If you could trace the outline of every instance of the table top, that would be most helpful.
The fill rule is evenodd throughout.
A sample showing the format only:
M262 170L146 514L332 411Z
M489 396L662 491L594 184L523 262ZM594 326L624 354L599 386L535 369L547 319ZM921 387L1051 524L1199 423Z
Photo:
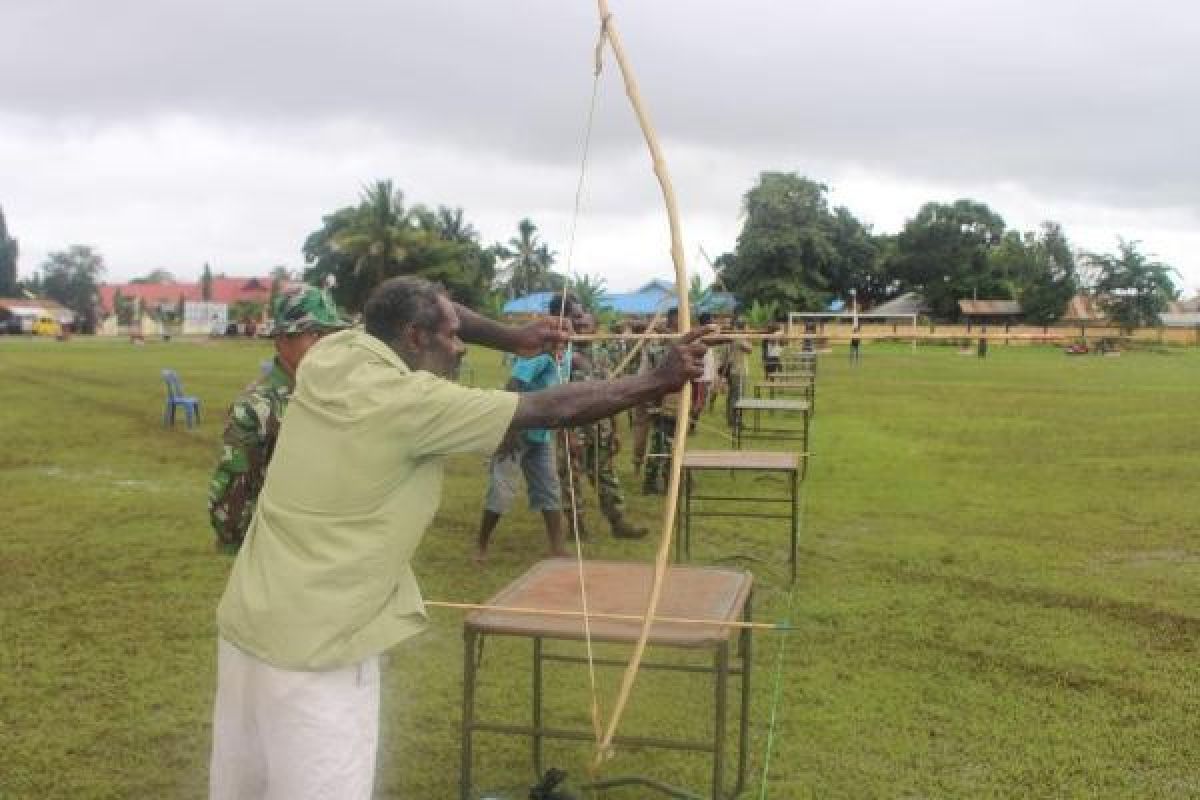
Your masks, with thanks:
M665 579L656 616L707 620L740 621L752 586L752 576L746 571L705 567L669 566ZM488 605L570 611L582 610L578 563L572 559L541 560L489 600ZM645 612L653 579L653 564L609 561L585 561L583 566L589 612L641 615ZM481 633L583 640L584 634L582 617L540 615L477 609L466 616L464 625ZM649 643L679 647L710 647L728 640L734 629L710 625L657 622L651 628ZM635 642L639 636L642 622L631 620L590 619L591 638L596 641Z
M790 399L743 398L738 399L735 408L739 410L770 410L793 411L809 411L809 403L805 401Z
M682 463L683 469L730 469L795 471L799 469L800 458L799 454L792 452L762 451L722 450L718 451L689 451L685 453Z

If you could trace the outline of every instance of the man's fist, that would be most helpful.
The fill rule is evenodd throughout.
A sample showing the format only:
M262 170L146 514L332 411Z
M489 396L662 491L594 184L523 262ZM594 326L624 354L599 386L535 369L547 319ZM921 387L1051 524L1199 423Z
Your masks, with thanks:
M668 392L678 391L689 381L697 380L702 377L704 369L703 360L708 348L701 338L715 332L715 326L705 326L691 330L669 349L666 357L657 371Z
M512 351L517 355L527 357L554 350L557 346L566 344L572 332L572 325L569 319L554 317L544 317L521 326L516 330L514 345Z

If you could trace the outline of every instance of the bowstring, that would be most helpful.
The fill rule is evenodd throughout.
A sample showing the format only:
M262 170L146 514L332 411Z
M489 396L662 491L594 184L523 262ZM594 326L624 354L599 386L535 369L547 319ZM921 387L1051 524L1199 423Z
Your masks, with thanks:
M570 429L564 428L559 431L563 445L562 449L565 459L570 521L580 587L581 607L590 695L590 713L594 737L598 744L602 735L602 719L597 688L594 648L592 639L582 544L579 522L579 505L575 490L575 481ZM570 279L573 274L573 261L578 224L581 214L582 200L602 67L602 54L605 32L603 24L595 52L593 84L586 117L579 171L568 238L565 269L566 274L560 299L559 328L563 328ZM563 376L569 366L560 361L558 369L560 383L566 382Z
M795 591L797 583L793 582L788 594L787 611L784 618L785 629L781 630L774 681L764 760L760 785L759 800L766 800L767 796L770 764L774 743L778 713L782 704L783 678L787 644L792 625Z

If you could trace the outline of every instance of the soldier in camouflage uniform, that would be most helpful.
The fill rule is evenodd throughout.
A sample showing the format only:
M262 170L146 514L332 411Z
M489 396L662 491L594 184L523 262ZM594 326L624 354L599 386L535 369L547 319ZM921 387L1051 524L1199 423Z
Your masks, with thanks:
M641 538L647 534L647 528L632 525L625 517L625 500L615 466L615 459L619 444L615 418L607 418L585 427L576 429L571 433L578 445L573 450L572 470L577 481L575 491L577 508L582 509L582 498L579 492L578 477L584 472L598 491L600 508L610 525L614 538ZM617 342L594 342L581 351L577 369L572 370L572 381L595 380L607 380L619 363L621 350ZM594 319L589 313L577 327L583 333L595 332ZM566 498L568 507L570 498Z
M668 477L671 473L671 455L673 448L676 419L679 406L679 393L673 393L662 397L658 405L649 409L649 448L642 471L643 477L643 494L661 494L666 492ZM648 372L657 368L664 360L670 348L665 340L653 339L646 341L642 349L641 371ZM678 311L672 308L667 314L667 332L675 332L678 328Z
M294 384L296 369L307 351L323 335L350 326L339 315L331 297L315 287L306 286L277 297L273 317L276 354L270 371L245 389L231 405L222 439L222 449L218 464L210 482L208 503L210 522L215 533L218 550L233 553L239 549L250 522Z

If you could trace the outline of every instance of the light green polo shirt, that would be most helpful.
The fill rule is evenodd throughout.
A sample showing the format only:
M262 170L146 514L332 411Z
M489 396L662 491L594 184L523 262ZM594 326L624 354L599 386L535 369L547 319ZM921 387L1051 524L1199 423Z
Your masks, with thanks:
M306 354L249 531L237 557L216 617L221 637L273 666L295 670L328 670L358 663L425 629L426 615L410 562L440 503L445 456L457 453L491 454L499 445L517 409L517 393L467 388L422 371L414 372L383 342L358 329L326 336Z

